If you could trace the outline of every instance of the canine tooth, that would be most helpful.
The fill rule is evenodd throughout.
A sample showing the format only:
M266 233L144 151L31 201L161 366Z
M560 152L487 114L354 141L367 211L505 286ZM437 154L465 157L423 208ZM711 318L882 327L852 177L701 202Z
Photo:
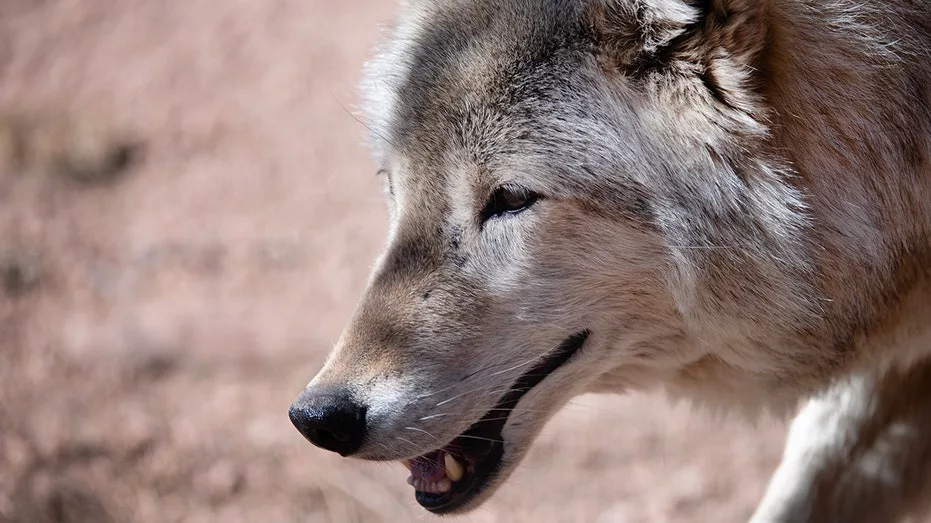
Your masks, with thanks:
M447 453L444 456L446 474L452 482L460 480L464 474L464 468L451 454Z
M444 493L450 491L452 487L452 483L448 478L443 478L436 483L436 488L438 492L442 492Z
M412 475L407 477L407 480L406 480L409 485L413 486L415 480L413 476Z

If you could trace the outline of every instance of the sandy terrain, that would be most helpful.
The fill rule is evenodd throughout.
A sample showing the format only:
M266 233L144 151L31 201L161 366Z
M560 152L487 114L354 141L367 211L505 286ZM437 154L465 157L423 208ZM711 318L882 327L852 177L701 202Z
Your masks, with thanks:
M0 522L154 522L433 521L416 505L401 466L343 460L312 447L289 425L287 407L318 367L354 305L385 234L385 212L374 170L362 143L364 130L344 108L354 105L357 74L381 23L391 18L393 2L316 0L0 0L0 215ZM783 428L709 419L656 396L579 398L549 425L523 466L489 504L460 521L741 522L749 515L779 454Z

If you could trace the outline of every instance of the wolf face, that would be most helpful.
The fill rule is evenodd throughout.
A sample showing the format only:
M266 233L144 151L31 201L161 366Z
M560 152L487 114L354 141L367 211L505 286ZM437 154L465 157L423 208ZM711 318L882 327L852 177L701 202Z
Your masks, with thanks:
M367 119L389 202L391 224L388 241L353 317L325 365L290 409L292 421L317 446L366 460L401 460L410 468L418 502L436 514L476 507L510 474L546 421L573 396L586 391L639 388L658 383L685 390L694 382L718 379L722 398L744 390L767 391L787 377L797 381L832 364L831 356L798 358L799 341L816 339L817 293L804 234L808 224L802 194L788 183L789 170L767 145L766 111L754 93L751 71L762 38L754 7L712 2L702 8L674 0L513 0L420 2L407 5L394 34L367 69Z

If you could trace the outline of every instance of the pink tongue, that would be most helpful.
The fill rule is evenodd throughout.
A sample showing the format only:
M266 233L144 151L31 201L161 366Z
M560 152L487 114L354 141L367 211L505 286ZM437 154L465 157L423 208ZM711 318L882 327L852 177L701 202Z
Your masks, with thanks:
M430 453L416 458L411 461L410 466L411 474L414 478L429 481L437 481L445 477L445 469L443 451L435 451Z

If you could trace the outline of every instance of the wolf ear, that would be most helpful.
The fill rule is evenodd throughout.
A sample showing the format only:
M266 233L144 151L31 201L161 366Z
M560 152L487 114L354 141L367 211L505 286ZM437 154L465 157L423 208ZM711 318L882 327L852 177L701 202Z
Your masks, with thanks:
M764 44L766 37L762 14L764 1L760 0L592 0L590 16L594 33L602 54L608 65L622 72L635 75L661 70L665 72L681 72L703 70L710 67L714 61L724 60L733 66L752 66Z

